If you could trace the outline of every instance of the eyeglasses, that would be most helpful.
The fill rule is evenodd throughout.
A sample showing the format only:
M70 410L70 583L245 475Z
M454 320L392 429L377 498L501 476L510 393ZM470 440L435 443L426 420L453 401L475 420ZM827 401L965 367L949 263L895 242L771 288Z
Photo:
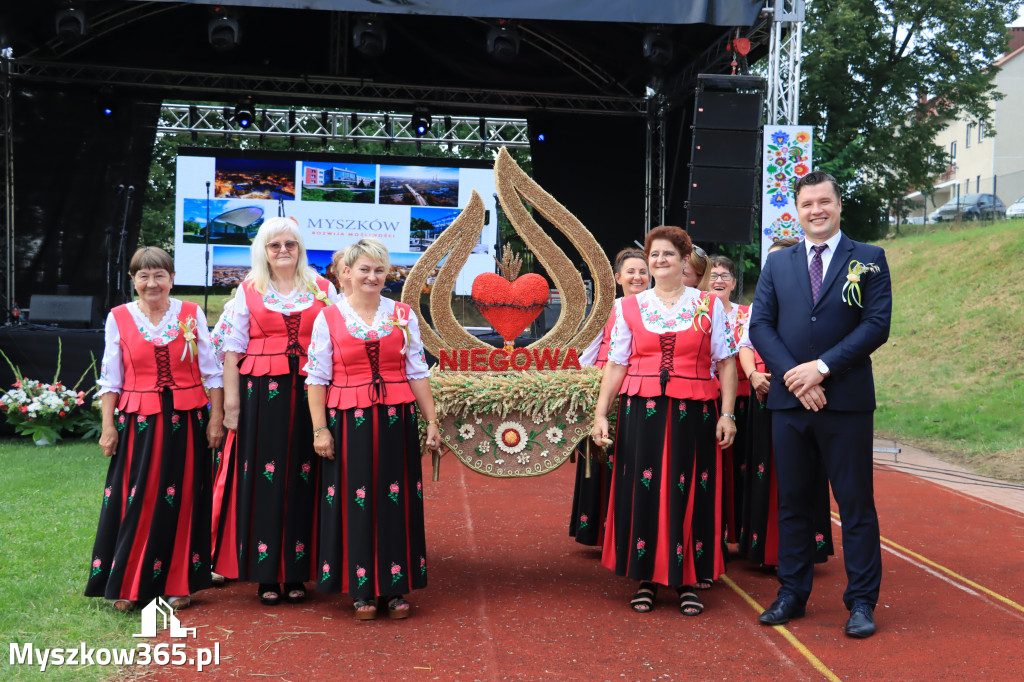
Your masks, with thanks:
M709 277L709 281L718 281L727 282L733 279L732 275L728 273L712 273Z
M278 252L282 250L282 248L288 251L292 251L296 249L298 245L298 242L293 240L289 240L283 243L277 242L270 242L266 245L268 249L274 252Z
M707 258L706 252L700 247L696 245L692 245L692 250L698 257L703 258Z

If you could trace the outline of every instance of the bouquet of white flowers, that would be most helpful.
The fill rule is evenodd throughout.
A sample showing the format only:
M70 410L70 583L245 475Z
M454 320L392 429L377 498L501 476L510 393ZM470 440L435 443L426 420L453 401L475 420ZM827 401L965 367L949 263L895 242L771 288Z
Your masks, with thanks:
M74 387L69 388L58 381L61 347L59 343L57 372L52 383L45 383L25 377L1 350L0 353L13 371L16 379L12 388L0 395L0 411L6 414L7 420L19 434L31 437L37 444L46 443L51 444L60 439L63 431L91 431L96 418L92 404L80 409L86 402L88 395L95 387L79 392L78 386L90 370L95 368L95 358Z

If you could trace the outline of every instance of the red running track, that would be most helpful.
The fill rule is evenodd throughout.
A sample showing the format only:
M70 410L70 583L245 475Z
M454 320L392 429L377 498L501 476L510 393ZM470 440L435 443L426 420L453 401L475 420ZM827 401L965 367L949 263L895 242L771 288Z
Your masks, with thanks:
M188 640L188 648L220 644L221 662L201 675L178 668L148 668L147 679L186 679L361 680L824 679L859 680L1021 679L1024 663L1024 516L884 466L876 466L875 485L882 530L884 573L876 636L854 641L841 633L847 614L840 599L845 583L837 521L834 530L838 556L818 568L807 617L776 629L758 625L756 616L775 597L775 577L736 559L730 562L727 577L704 597L707 608L700 618L687 618L678 613L674 592L663 590L652 614L634 614L627 604L636 585L600 567L597 551L577 545L567 534L574 474L572 465L535 479L501 480L481 476L445 456L439 483L425 483L430 586L410 596L415 611L407 621L355 622L348 598L315 595L308 603L264 608L257 602L254 585L234 583L200 593L180 616L183 626L198 628L198 640ZM152 643L169 641L165 632Z

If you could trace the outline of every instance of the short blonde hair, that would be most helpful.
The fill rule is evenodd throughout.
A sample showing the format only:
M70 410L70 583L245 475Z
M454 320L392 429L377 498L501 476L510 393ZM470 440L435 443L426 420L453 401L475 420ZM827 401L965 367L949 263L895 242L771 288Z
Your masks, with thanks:
M706 254L703 249L695 244L688 257L689 264L699 276L699 280L696 286L696 288L702 291L709 291L710 277L712 267L710 258Z
M289 231L298 243L297 263L294 284L304 289L314 286L318 275L309 265L303 239L295 219L288 217L272 217L262 224L251 246L251 270L245 279L253 281L254 288L262 295L267 293L271 277L270 267L266 252L267 244L275 237Z
M349 246L344 250L344 266L351 268L360 257L365 257L383 265L386 271L390 270L390 261L388 251L386 247L380 240L373 238L363 238L356 243Z

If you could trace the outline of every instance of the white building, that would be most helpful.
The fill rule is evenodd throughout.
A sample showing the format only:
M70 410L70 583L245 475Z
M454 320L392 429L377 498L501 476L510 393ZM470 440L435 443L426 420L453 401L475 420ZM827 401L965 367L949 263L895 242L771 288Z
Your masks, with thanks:
M1024 110L1024 28L1011 28L1010 50L994 64L1000 69L995 78L996 89L1004 98L993 103L992 131L987 130L975 120L964 115L953 122L937 135L936 142L950 154L950 164L946 171L936 178L929 196L925 197L921 192L913 192L904 198L905 206L910 208L911 216L920 217L951 199L973 193L995 193L1007 206L1024 196L1024 127L1021 123Z

